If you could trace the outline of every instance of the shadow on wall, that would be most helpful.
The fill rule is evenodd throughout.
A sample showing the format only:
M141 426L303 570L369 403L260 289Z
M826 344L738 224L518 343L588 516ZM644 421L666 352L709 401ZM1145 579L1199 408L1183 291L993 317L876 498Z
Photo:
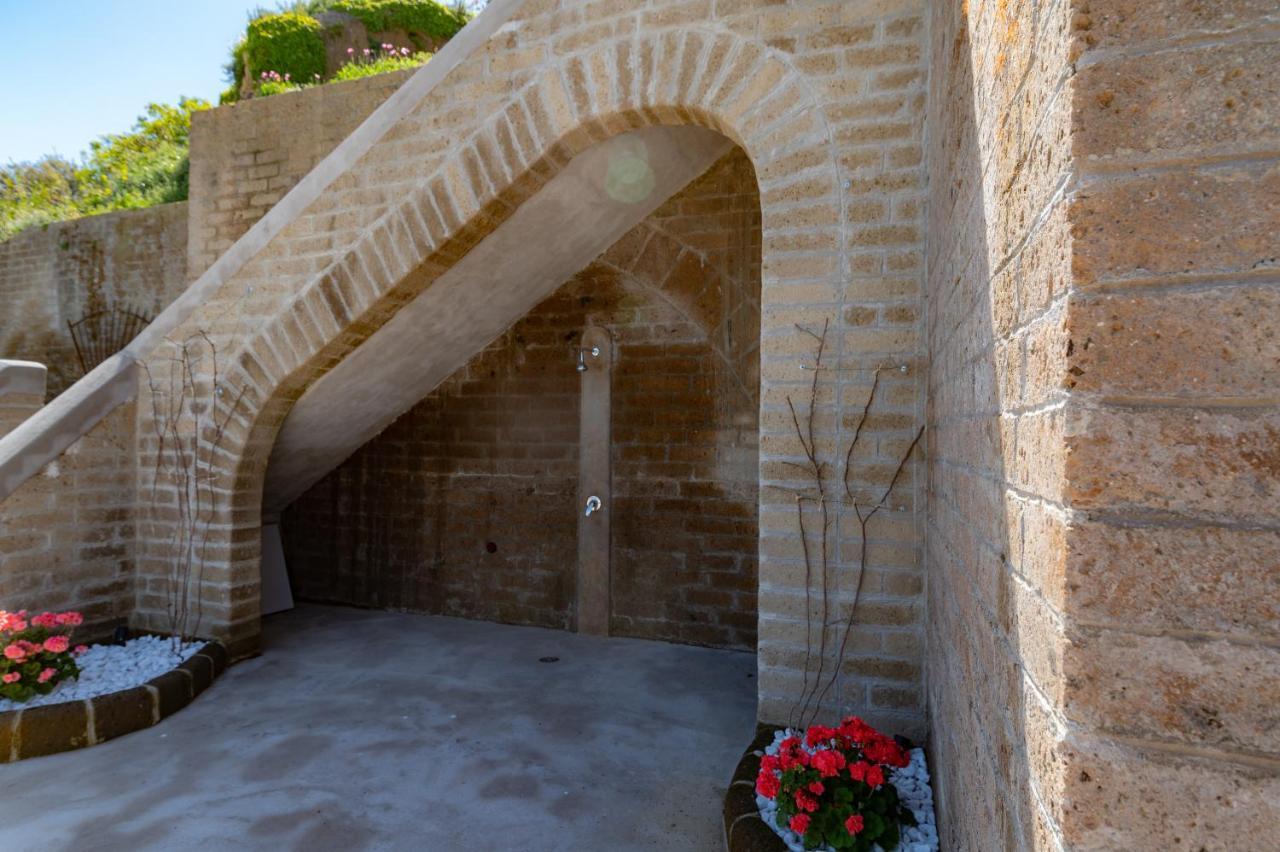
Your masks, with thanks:
M1061 568L1064 521L1061 486L1062 389L1052 369L1061 340L1065 260L1071 239L1059 217L1048 216L1066 173L1065 135L1052 118L1063 109L1059 80L1038 80L1022 66L980 45L995 32L1036 45L1060 32L1020 33L1002 9L970 11L967 3L935 5L929 109L931 198L927 331L931 361L929 388L928 679L932 758L944 849L1009 849L1052 848L1045 835L1054 821L1040 802L1060 798L1056 790L1036 788L1054 774L1054 742L1061 727ZM1040 111L1021 126L991 105L1018 104L1012 94L1025 73L1027 87L1046 85ZM974 96L979 81L989 81L980 107ZM966 16L985 28L972 34Z

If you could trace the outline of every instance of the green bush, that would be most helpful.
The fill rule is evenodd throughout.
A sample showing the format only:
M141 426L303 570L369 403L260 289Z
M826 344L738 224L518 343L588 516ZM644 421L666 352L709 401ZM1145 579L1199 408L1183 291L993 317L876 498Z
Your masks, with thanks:
M187 157L191 114L210 106L201 99L182 99L178 105L151 104L128 133L111 134L91 143L90 150L79 164L53 156L34 163L12 164L0 168L0 239L5 239L27 227L115 210L144 207L188 198L189 164Z
M316 5L326 10L347 14L360 20L370 33L401 29L411 33L422 33L438 41L444 41L456 34L468 21L466 13L450 9L430 0L333 0Z
M324 74L326 53L321 24L309 15L291 12L261 16L250 22L240 58L233 60L233 72L246 66L256 80L265 72L274 72L295 81L311 81Z

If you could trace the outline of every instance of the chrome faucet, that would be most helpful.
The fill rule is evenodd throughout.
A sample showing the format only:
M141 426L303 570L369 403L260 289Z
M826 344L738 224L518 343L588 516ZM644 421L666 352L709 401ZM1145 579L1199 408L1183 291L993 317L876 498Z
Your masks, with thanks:
M593 495L588 498L586 505L585 517L590 517L593 513L602 510L602 502L599 497Z

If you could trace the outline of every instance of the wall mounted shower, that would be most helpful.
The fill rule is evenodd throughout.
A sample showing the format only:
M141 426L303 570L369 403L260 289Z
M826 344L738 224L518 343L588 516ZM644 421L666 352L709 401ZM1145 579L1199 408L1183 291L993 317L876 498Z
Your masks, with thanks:
M594 357L599 357L600 353L600 349L597 345L589 348L581 347L577 350L577 371L581 373L586 372L588 369L585 358L587 351Z

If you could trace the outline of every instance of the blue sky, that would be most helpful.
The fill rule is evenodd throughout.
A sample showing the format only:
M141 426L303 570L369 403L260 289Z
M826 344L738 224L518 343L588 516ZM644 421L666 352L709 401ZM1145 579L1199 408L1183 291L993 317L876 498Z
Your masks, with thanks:
M149 102L176 102L181 95L202 97L215 103L225 85L222 68L233 44L245 28L249 11L259 6L275 7L275 0L0 0L0 29L4 30L0 55L0 164L35 159L52 152L74 158L101 134L127 130Z

